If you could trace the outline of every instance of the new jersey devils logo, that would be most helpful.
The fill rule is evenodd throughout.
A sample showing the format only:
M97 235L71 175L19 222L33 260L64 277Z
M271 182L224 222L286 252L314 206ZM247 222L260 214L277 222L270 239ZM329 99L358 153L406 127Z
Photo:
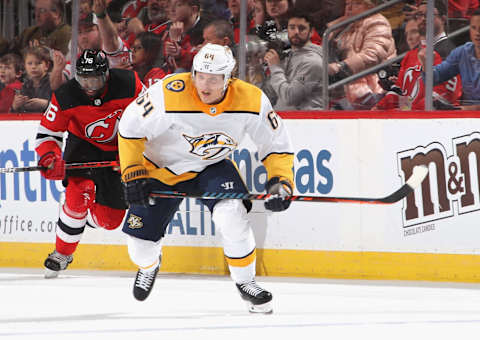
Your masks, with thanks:
M110 114L106 117L89 124L85 128L85 133L86 137L94 140L98 143L107 143L111 141L116 137L118 130L118 126L121 115L123 111L120 109Z
M191 137L183 134L184 138L190 143L191 147L190 152L196 155L201 156L203 160L211 160L221 158L227 155L237 147L237 143L232 138L227 135L223 133L212 133L210 134L204 134L200 136L196 137Z

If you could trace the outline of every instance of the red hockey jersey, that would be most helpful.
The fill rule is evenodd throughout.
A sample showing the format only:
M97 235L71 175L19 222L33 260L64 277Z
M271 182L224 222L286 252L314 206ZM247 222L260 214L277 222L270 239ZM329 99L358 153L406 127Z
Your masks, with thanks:
M105 91L99 96L95 98L89 98L83 91L75 80L70 80L54 92L49 105L41 120L36 139L36 150L39 155L43 154L58 146L61 150L63 146L63 136L66 131L104 151L118 151L117 136L118 124L126 106L140 94L144 87L138 76L135 72L121 69L110 69L110 76Z
M393 91L389 91L376 105L376 109L385 110L401 109L404 110L424 110L425 106L425 88L422 73L421 65L418 59L418 48L408 52L402 60L398 78L395 85L403 95L402 97L397 93ZM445 82L434 87L434 96L440 96L446 101L452 104L458 104L457 101L461 95L461 86L460 77L457 76ZM442 63L440 55L434 51L434 65Z

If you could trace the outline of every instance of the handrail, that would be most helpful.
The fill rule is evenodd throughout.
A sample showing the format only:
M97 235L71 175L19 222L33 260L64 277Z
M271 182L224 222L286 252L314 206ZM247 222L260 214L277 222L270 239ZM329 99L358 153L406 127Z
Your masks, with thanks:
M401 60L405 56L407 52L402 53L402 54L387 60L382 63L378 64L367 69L345 78L328 86L328 91L332 90L338 87L346 84L350 82L354 81L367 75L376 72L381 69L389 65ZM469 31L469 26L465 26L447 35L449 38L453 38L459 35Z

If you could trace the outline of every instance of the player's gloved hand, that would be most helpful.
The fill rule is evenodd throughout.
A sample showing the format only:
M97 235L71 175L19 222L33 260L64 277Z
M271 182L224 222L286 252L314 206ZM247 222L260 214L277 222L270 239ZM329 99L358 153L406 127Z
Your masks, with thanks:
M41 174L47 179L54 180L60 180L64 179L65 175L65 162L62 157L58 152L50 151L41 156L37 164L47 169L41 170Z
M145 207L149 207L149 196L151 189L147 171L143 165L134 165L126 168L122 174L122 178L124 185L124 197L126 202L130 205L140 205Z
M291 201L284 198L287 196L291 196L293 191L291 186L289 182L278 177L272 177L266 184L267 194L273 195L267 199L264 204L266 209L276 212L286 210L290 205Z

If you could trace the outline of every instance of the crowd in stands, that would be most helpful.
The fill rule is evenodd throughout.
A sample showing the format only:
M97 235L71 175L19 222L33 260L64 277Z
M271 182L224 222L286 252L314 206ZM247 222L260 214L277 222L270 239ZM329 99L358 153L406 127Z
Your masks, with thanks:
M321 38L326 29L377 6L381 0L247 0L247 57L246 80L262 88L271 100L276 110L362 110L423 110L425 106L425 51L427 2L420 0L408 0L404 3L360 19L332 31L324 43ZM190 71L193 58L201 46L209 42L229 46L237 59L239 53L241 0L80 0L76 56L72 56L71 2L60 0L33 0L34 24L8 40L0 35L0 112L43 112L47 106L52 92L73 77L74 62L84 49L101 49L105 51L111 67L135 70L147 88L169 74ZM480 13L478 0L434 0L434 107L439 110L480 109ZM322 99L324 64L328 67L329 84L334 83L396 57L403 52L407 53L400 63L362 77L330 91L328 104ZM470 33L467 37L460 35L451 40L448 35L451 30L470 25ZM322 43L329 45L328 61L323 60Z

